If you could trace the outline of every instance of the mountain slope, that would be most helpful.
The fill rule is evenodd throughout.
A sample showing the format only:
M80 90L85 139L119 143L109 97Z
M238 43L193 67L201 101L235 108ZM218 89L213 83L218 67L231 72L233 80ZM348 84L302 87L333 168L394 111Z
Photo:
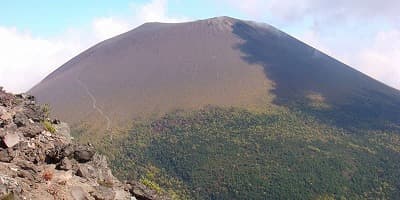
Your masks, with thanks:
M146 24L132 31L106 41L99 44L70 61L31 90L30 92L35 95L43 102L49 102L55 109L56 114L67 120L83 119L84 113L92 111L96 114L100 114L92 109L92 102L85 90L79 83L80 81L86 85L97 100L97 104L114 119L124 119L153 114L164 113L170 110L180 108L200 108L206 104L243 106L263 104L267 95L268 81L263 73L261 67L252 66L241 59L241 53L231 47L240 40L228 31L228 27L221 27L217 24L209 25L207 21L198 23L176 24Z
M253 23L225 17L185 23L173 24L152 23L143 25L131 31L98 44L69 61L29 91L38 97L39 101L51 104L56 115L72 123L85 119L105 122L110 118L114 121L165 113L175 109L197 109L206 105L235 106L261 108L270 102L280 105L291 105L299 102L324 105L342 110L352 109L351 113L360 112L358 116L366 120L379 117L393 121L399 122L400 93L337 61L268 25ZM378 113L365 113L372 108ZM95 100L98 107L93 106Z

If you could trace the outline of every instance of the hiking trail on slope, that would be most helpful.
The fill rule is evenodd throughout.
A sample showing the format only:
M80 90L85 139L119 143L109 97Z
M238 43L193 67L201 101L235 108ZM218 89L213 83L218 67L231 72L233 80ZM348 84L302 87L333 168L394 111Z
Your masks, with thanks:
M99 112L101 116L105 118L107 122L107 126L106 130L110 130L111 125L111 121L109 117L104 113L102 109L97 106L97 99L95 97L90 91L86 84L84 83L78 78L77 81L85 90L87 94L91 99L92 101L92 105L93 109Z

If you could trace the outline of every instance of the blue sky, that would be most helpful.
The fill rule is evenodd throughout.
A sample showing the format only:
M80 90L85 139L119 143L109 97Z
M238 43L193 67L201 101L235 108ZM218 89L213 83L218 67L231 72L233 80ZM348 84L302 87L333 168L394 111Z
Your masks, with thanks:
M76 28L81 26L85 26L91 23L93 19L97 17L116 16L123 18L132 15L132 9L135 5L139 6L150 2L146 0L117 0L111 1L107 0L89 0L53 1L55 0L27 1L17 0L2 4L0 15L0 24L4 26L11 26L23 30L29 30L33 35L40 36L53 36L61 33L67 29L72 27ZM217 6L214 0L193 1L175 0L169 0L167 6L168 13L174 16L184 16L191 19L202 19L211 17L224 15L239 18L244 18L247 16L232 7Z
M69 27L75 27L84 26L90 23L94 17L112 15L124 15L129 14L130 10L128 5L133 1L125 0L106 1L104 0L72 0L68 1L62 0L61 1L47 0L33 1L35 0L16 0L3 3L0 9L0 24L4 26L13 26L18 28L18 29L31 31L33 35L42 36L50 36L60 33Z
M400 8L400 0L387 0L383 3L377 0L338 0L334 1L314 0L208 0L111 0L62 0L58 1L50 0L17 0L2 2L0 9L0 63L0 84L14 92L20 92L25 91L42 79L49 73L85 49L103 40L129 30L145 22L151 21L174 22L190 21L224 15L242 19L252 20L270 24L348 64L357 69L393 87L400 88L400 69L397 65L400 61L400 16L398 12Z
M2 5L0 9L0 25L4 26L13 27L30 32L33 36L51 37L61 33L71 28L77 28L86 26L92 22L94 18L99 17L116 16L122 18L132 15L132 7L139 6L148 3L148 0L116 0L112 1L106 0L83 0L59 1L45 0L35 1L31 0L27 1L17 0L15 1L10 1ZM203 19L218 16L229 16L242 19L247 19L251 20L255 18L248 15L241 10L234 6L230 6L223 2L218 3L214 0L193 1L181 0L169 0L167 6L168 13L172 16L183 17L190 19ZM310 21L305 20L301 23L285 26L285 24L279 24L281 29L286 29L290 32L300 32L305 25L310 25ZM256 16L256 20L271 23L277 20L272 20L267 11L260 16Z

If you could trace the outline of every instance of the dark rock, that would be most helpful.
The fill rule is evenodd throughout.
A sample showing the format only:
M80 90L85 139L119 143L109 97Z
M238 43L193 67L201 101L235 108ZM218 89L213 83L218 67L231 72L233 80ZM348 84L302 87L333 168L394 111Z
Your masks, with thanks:
M166 198L157 197L157 195L156 191L151 190L141 183L137 182L132 182L130 183L131 187L129 190L130 193L139 200L149 200L160 199L164 199Z
M45 113L44 112L41 108L40 106L35 105L32 105L25 107L25 110L23 112L28 118L33 120L35 122L39 122L44 121L45 117Z
M16 127L21 127L26 126L29 122L28 118L23 114L22 113L18 113L14 115L13 119L14 123L18 126Z
M3 162L11 162L13 158L9 153L10 152L6 149L2 149L0 152L0 161Z
M27 95L27 99L33 101L35 101L35 97L32 95Z
M72 169L73 165L71 160L70 160L66 157L62 159L61 162L57 165L57 169L62 170L63 170L67 171Z
M57 125L61 123L60 120L56 119L55 118L52 122L52 123Z
M93 179L97 178L96 174L96 170L93 166L85 164L80 164L76 173L76 175L81 177L84 178L89 179Z
M78 162L84 163L90 161L93 157L95 153L94 147L86 146L81 145L83 146L78 146L75 148L74 157Z
M64 155L63 152L64 147L60 145L55 145L55 147L46 151L46 160L45 158L46 163L51 164L56 164L60 162L65 156L62 155Z
M3 128L0 128L0 138L4 138L7 133ZM0 141L0 142L2 146L2 147L6 147L4 143L5 142Z
M62 153L61 151L63 157L67 157L70 158L73 156L74 152L75 151L73 146L72 145L68 145L66 146L62 149Z
M31 173L27 171L18 171L17 173L18 177L22 178L26 178L31 181L34 181L35 179L35 178L32 173Z
M39 172L40 171L38 167L35 165L29 162L24 160L21 160L17 162L16 165L18 166L23 170L35 172Z
M26 95L27 94L20 93L22 94L16 94L15 97L23 99L25 99Z
M0 106L0 128L4 128L5 124L6 126L7 120L6 120L2 118L6 118L2 116L8 113L7 112L7 111L4 107Z
M116 195L115 191L112 190L112 188L110 188L102 186L96 186L94 191L92 192L91 193L91 197L92 195L95 199L96 200L112 200L114 199Z
M35 137L40 134L43 130L43 127L40 125L34 124L36 125L26 126L28 127L23 127L19 129L23 134L23 136L31 138Z
M15 97L11 94L7 93L3 91L0 91L0 105L6 106L7 107L12 105L15 99Z

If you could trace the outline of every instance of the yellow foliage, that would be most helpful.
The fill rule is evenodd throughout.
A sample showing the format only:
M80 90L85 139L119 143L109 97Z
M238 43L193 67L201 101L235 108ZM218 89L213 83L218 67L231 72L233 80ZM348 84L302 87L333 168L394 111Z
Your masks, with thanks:
M46 130L52 133L55 133L56 131L56 130L52 123L46 120L46 121L43 122L43 124Z

